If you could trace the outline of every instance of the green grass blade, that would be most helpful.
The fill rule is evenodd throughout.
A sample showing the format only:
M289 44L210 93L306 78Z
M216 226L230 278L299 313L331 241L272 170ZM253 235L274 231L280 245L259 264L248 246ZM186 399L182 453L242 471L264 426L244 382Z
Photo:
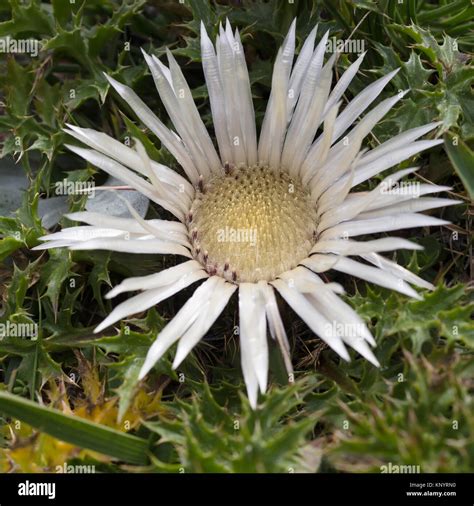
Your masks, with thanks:
M43 407L36 403L6 392L0 392L0 412L8 416L21 420L35 428L63 441L119 459L131 464L146 464L148 459L146 454L148 449L147 441L138 437L117 431L117 430L76 417L64 414L54 409Z
M471 199L474 199L474 154L467 145L459 139L457 143L454 143L454 139L446 136L445 148L452 163L456 171L468 193Z
M418 15L418 23L428 23L431 21L438 21L443 16L448 16L459 12L459 9L463 9L467 6L469 6L469 2L465 0L457 0L448 4L435 9L427 10Z

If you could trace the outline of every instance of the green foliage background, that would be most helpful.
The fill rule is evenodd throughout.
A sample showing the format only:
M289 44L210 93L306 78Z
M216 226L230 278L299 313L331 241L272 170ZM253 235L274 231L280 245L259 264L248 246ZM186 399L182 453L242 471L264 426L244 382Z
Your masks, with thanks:
M97 471L275 472L360 471L379 472L383 464L420 466L421 472L462 472L474 470L474 376L471 277L473 267L469 206L474 187L474 112L472 51L474 8L468 0L402 0L226 1L64 0L12 0L0 2L0 37L35 38L43 43L39 56L0 54L0 138L2 142L0 172L9 166L27 175L29 184L20 207L13 215L0 216L0 322L38 323L38 339L7 337L0 339L0 472L51 471L63 463L94 464ZM93 328L112 308L102 295L123 277L161 269L169 260L120 254L53 251L41 255L30 250L44 233L38 214L38 201L54 194L54 183L63 179L101 182L104 177L62 147L68 138L62 130L66 122L107 132L117 138L140 137L152 157L175 168L172 158L135 118L129 107L109 90L103 71L132 87L161 118L167 118L141 55L140 46L161 58L168 46L182 65L206 124L212 126L200 62L198 32L201 19L213 36L226 16L239 28L245 46L258 122L262 120L269 92L273 59L292 20L296 15L298 48L315 23L319 23L318 40L328 28L336 38L363 40L368 53L345 98L349 98L380 76L399 66L401 70L382 95L382 99L400 89L412 90L367 139L372 147L400 131L436 120L443 121L437 135L444 135L447 144L419 157L420 179L453 187L449 194L465 203L436 212L454 223L447 227L413 230L404 235L427 247L421 252L396 254L398 261L438 286L420 302L348 279L341 280L348 290L347 299L369 324L378 342L379 371L355 354L350 364L340 361L287 309L282 309L293 351L297 381L289 386L276 349L271 351L272 386L256 412L251 411L245 398L239 363L238 337L233 334L237 308L232 304L178 372L172 372L168 355L140 385L136 379L146 351L160 329L189 295L188 291L102 335L92 335ZM336 72L340 75L355 57L351 54L339 57ZM70 199L70 209L82 209L84 198Z

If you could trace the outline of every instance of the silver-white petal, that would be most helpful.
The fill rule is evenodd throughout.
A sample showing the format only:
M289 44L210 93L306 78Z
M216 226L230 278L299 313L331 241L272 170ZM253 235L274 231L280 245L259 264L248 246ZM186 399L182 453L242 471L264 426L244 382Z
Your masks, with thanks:
M237 288L237 285L220 280L215 289L207 301L203 302L200 308L201 315L187 331L179 339L175 357L172 366L174 370L179 366L189 353L208 331L228 303L230 298Z
M169 323L164 328L158 335L148 352L144 363L139 374L139 379L142 379L152 368L155 364L166 352L198 319L201 313L200 309L203 303L209 300L219 284L222 284L223 279L213 275L197 288L193 295L183 306Z
M113 288L106 296L107 300L127 291L144 290L148 290L171 284L175 284L179 285L181 281L186 279L185 276L195 272L204 270L203 266L198 262L194 260L190 260L172 267L150 275L126 278L118 285ZM181 288L185 288L184 283Z
M341 272L352 275L359 278L389 289L397 291L405 295L421 300L422 297L412 288L399 277L396 276L387 271L366 265L346 257L341 256L332 268Z
M296 286L295 279L305 275L297 269L306 270L303 268L297 268L283 274L285 279L277 279L271 283L278 291L292 309L303 319L310 329L314 332L346 361L350 361L350 357L340 337L331 332L331 324L324 315L317 311L308 299L307 295L301 292Z
M151 110L136 94L133 90L105 74L108 81L124 100L130 105L134 112L139 118L161 141L166 148L176 159L180 164L188 177L193 183L197 183L199 176L198 171L180 138L173 132L167 128Z
M363 258L379 268L407 282L426 289L432 290L434 289L434 285L421 278L398 264L397 263L383 257L374 252L361 255Z
M77 147L77 146L66 145L66 147L92 164L134 188L153 201L176 216L180 221L184 221L185 211L185 205L178 207L173 203L159 196L157 191L153 185L149 183L139 176L116 161L96 151Z
M115 307L111 313L107 317L94 331L95 334L124 318L129 316L146 310L162 301L195 282L207 277L207 274L202 270L196 270L183 275L173 282L166 285L160 286L146 290L138 295L134 296Z
M108 156L147 177L147 175L143 170L142 163L136 151L104 133L87 128L81 128L70 124L66 124L69 128L63 131L97 151ZM194 198L194 190L191 184L183 177L173 170L153 160L151 164L156 175L165 186L168 191L168 195L172 195L178 191L181 199L187 198L186 203L190 203L190 199Z
M265 300L265 309L268 325L272 338L277 341L280 348L287 372L287 373L290 378L293 373L293 369L291 359L290 345L288 339L278 307L273 287L265 281L260 281L259 284L260 290Z
M266 391L268 374L268 347L266 329L265 299L261 292L259 285L252 283L240 283L239 288L239 330L242 362L242 366L244 377L249 393L254 390L253 378L255 378L262 394Z

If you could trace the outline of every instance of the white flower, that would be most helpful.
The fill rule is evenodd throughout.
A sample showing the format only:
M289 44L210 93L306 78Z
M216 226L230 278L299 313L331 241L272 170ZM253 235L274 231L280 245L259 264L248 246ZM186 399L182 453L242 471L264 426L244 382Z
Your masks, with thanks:
M348 68L331 90L335 54L324 63L327 32L314 49L316 27L308 36L294 64L295 21L277 54L272 80L272 89L258 142L248 72L239 33L228 24L220 29L215 48L202 25L201 46L203 67L210 100L218 151L202 122L185 79L172 54L168 51L168 68L154 56L144 54L160 96L177 132L169 129L131 89L108 76L110 84L133 109L138 117L160 140L184 170L187 179L167 167L149 159L143 146L137 141L134 150L98 131L69 126L68 133L93 149L68 146L74 153L135 189L176 217L177 221L145 220L131 209L134 218L126 219L88 212L72 213L69 218L86 224L45 236L39 249L66 247L72 250L101 249L133 253L173 254L189 259L171 268L148 276L126 279L106 296L110 298L127 291L142 291L119 305L96 329L96 333L128 316L148 309L193 283L204 280L151 346L140 374L141 379L174 343L179 342L173 364L176 369L215 321L238 288L242 369L251 405L255 408L259 389L263 393L267 388L268 360L267 327L280 348L289 374L292 370L289 345L277 304L275 290L321 339L346 360L350 360L347 344L376 366L380 365L370 347L376 344L363 320L338 295L344 290L336 283L324 283L318 274L333 269L420 299L410 284L430 289L432 285L378 253L398 249L421 249L418 245L401 238L383 238L356 242L353 237L414 227L443 225L448 222L418 212L455 203L449 199L421 197L447 188L428 184L398 183L416 167L394 173L371 192L351 192L352 188L424 150L440 144L442 140L416 140L439 125L433 123L407 131L368 151L361 149L362 141L404 93L383 100L354 124L398 71L376 80L341 109L341 98L360 66L363 54ZM359 255L365 263L352 259Z

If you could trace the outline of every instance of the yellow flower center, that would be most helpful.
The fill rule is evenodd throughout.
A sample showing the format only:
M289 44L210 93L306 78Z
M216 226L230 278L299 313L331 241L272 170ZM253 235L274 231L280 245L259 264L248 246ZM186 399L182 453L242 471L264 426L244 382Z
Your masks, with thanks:
M250 167L229 169L225 175L215 177L199 187L188 218L188 224L194 255L206 268L209 273L220 275L231 281L240 282L256 282L260 280L273 280L280 274L297 266L299 262L307 256L315 242L316 210L309 193L301 184L285 173L272 171L268 167L254 166Z

